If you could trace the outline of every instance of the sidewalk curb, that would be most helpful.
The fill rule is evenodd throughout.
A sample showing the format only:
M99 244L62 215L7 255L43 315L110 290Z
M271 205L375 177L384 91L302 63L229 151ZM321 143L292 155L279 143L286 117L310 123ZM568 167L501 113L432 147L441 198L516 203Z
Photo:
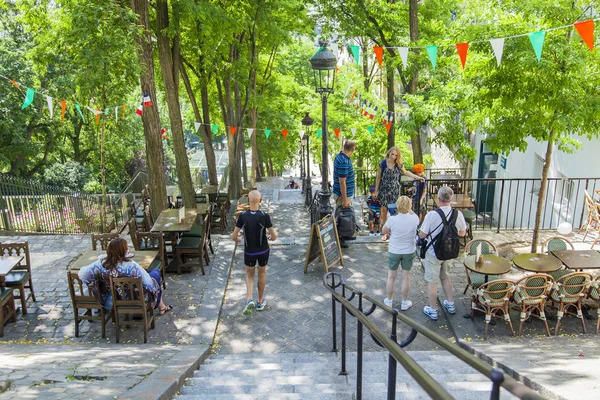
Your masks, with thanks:
M173 397L184 383L186 378L190 377L203 361L207 358L210 353L210 346L187 346L181 348L178 354L174 355L167 363L158 368L141 382L117 398L125 400L129 399L167 400Z
M540 394L550 400L568 400L568 399L553 392L536 382L527 377L520 374L519 372L481 352L470 346L463 341L459 339L449 314L444 307L440 307L445 316L453 336L456 344L465 350L494 367L502 369L507 374L516 380L522 383L527 387L538 392ZM438 297L438 301L441 305L443 301Z

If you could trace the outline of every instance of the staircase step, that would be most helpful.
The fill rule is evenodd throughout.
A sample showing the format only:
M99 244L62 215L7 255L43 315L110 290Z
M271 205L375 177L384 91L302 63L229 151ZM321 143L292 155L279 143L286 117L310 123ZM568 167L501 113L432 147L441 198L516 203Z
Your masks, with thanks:
M344 383L344 384L323 383L295 385L291 384L285 385L279 385L272 383L267 379L263 379L259 385L248 384L243 384L224 386L185 386L180 390L180 394L187 395L191 394L198 395L229 394L263 394L286 393L334 393L346 393L349 397L354 391L354 385Z

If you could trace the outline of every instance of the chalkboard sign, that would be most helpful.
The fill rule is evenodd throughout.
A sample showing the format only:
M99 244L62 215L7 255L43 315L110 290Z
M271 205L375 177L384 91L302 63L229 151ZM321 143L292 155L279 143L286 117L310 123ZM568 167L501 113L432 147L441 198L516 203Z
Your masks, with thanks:
M316 259L320 257L324 266L325 272L328 272L328 266L334 264L338 260L343 267L343 261L337 228L333 217L330 215L312 225L304 271L307 274L309 264Z

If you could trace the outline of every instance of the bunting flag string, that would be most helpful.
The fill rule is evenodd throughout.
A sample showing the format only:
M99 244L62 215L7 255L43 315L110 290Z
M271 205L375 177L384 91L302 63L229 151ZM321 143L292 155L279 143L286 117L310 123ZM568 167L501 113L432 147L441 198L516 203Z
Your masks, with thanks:
M53 116L53 101L52 97L48 96L46 96L46 101L47 99L48 108L50 113L50 117L52 120Z
M252 136L252 134L254 130L253 128L246 128L247 130L248 137L251 138Z
M594 31L595 21L600 20L600 18L596 18L557 27L545 29L540 31L513 35L500 38L482 39L469 42L459 43L454 44L458 52L463 69L465 68L469 44L489 42L496 58L498 66L500 66L505 40L527 36L529 38L537 59L541 61L542 51L546 33L552 31L575 27L581 38L591 52L594 48ZM424 46L374 46L373 50L380 68L382 65L384 49L397 49L399 53L404 68L406 69L408 61L408 53L409 49L425 49L431 62L433 69L436 70L438 45L428 45ZM350 46L351 50L354 55L354 47ZM449 47L450 45L443 44L442 47Z

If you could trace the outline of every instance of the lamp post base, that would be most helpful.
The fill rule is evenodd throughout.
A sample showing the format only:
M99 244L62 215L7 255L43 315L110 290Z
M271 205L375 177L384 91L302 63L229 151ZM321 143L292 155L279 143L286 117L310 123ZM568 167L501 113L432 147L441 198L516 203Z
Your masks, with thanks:
M334 214L333 213L333 209L330 203L331 193L332 192L327 191L323 192L323 191L319 193L319 219L322 219L328 215Z
M311 177L309 176L307 176L306 180L305 197L305 206L308 207L311 205L312 197L312 190Z

